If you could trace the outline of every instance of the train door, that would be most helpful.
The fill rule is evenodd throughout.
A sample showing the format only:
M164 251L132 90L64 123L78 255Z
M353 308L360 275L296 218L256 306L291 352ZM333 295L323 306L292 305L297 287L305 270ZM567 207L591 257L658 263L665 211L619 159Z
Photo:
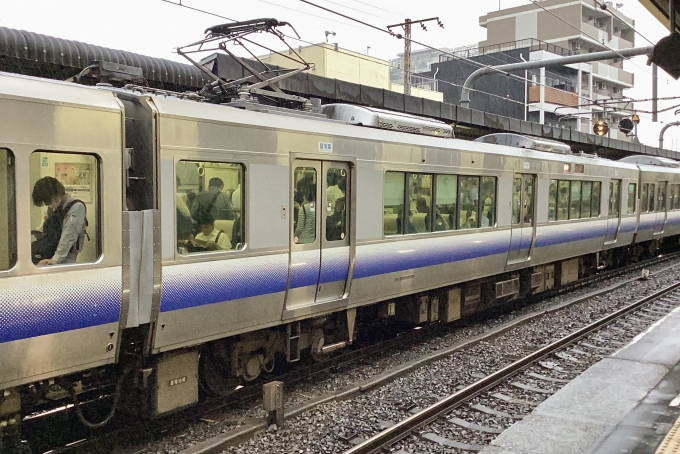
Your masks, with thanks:
M508 257L508 264L524 261L528 260L534 239L535 185L536 180L535 175L519 174L514 177L513 182L512 195L511 242Z
M607 223L607 229L605 239L605 244L613 243L616 242L617 236L619 230L620 222L621 194L621 180L611 180L609 187L609 203Z
M349 225L351 202L349 195L349 165L343 162L300 160L294 160L292 167L292 182L293 204L291 208L290 238L290 258L286 305L287 311L320 303L342 300L348 283L350 260L350 244Z
M657 200L656 209L656 219L655 223L654 234L662 234L664 230L667 214L667 201L666 203L667 196L667 182L661 181L658 184Z

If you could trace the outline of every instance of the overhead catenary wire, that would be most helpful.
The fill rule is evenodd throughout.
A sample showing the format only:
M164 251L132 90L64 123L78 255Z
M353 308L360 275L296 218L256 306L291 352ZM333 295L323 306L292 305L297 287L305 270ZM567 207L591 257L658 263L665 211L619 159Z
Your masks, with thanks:
M526 106L525 102L516 100L500 95L476 89L469 89L473 92L475 92L508 102L517 104L522 106ZM191 7L180 2L178 3L168 0L161 0L171 4L225 19L234 22L238 22L234 19L229 18L217 14ZM391 66L386 62L384 63L378 62L374 59L363 58L355 53L351 53L338 50L337 52L350 56L386 66L393 69L404 71L400 68ZM322 47L325 44L316 44L297 37L283 34L287 38L294 39L312 46ZM526 78L498 71L503 75L510 76L522 81L527 81L536 85L547 85L534 82ZM483 67L488 66L478 62L461 57L455 56L461 60L473 65ZM438 83L441 83L463 89L462 85L448 81L437 79ZM554 113L552 110L533 105L533 109ZM434 48L415 42L443 54L453 55ZM366 23L365 25L370 26L384 32L384 30ZM257 0L266 3L271 3L264 0ZM591 100L586 97L582 96L583 99ZM276 5L288 9L291 9L280 5Z

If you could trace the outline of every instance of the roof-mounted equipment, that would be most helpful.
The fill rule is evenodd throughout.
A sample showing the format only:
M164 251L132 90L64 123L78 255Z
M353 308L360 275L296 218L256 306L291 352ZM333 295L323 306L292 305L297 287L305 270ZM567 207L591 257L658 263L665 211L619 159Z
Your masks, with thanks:
M330 119L344 122L349 124L409 133L448 138L453 138L454 135L452 126L437 120L373 108L337 103L321 106L321 112Z
M211 78L213 82L204 87L199 94L219 103L237 99L229 104L238 108L237 103L260 102L280 107L300 109L310 111L313 107L307 98L284 93L275 83L309 69L313 66L306 62L285 40L285 35L278 28L288 26L299 36L291 24L271 18L264 18L213 26L205 30L206 37L192 44L177 48L177 53L185 58ZM242 66L248 76L232 81L223 80L192 58L190 54L223 51ZM247 46L258 47L289 60L298 68L273 68L264 63ZM264 33L273 35L285 44L289 50L280 52L253 41L251 34ZM257 62L257 66L264 69L259 71L250 63L239 57L226 46L230 44L242 47Z
M548 139L509 133L496 133L483 136L474 140L477 142L509 146L513 147L530 149L547 152L567 154L571 154L571 147L563 143Z
M640 155L635 155L622 158L618 161L621 162L635 164L658 166L662 167L675 168L680 168L680 162L667 158L654 156Z

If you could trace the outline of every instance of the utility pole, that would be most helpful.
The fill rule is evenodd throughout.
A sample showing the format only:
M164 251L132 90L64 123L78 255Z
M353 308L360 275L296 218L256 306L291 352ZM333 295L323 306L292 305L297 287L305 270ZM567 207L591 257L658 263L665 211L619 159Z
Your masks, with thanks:
M436 20L438 24L441 28L444 28L443 24L438 17L431 18L413 21L407 18L403 23L391 25L387 27L390 32L393 27L402 27L404 31L404 37L400 34L396 34L397 38L404 39L404 62L403 66L404 74L404 95L410 95L411 91L411 43L412 24L419 24L424 31L428 31L425 25L426 22Z

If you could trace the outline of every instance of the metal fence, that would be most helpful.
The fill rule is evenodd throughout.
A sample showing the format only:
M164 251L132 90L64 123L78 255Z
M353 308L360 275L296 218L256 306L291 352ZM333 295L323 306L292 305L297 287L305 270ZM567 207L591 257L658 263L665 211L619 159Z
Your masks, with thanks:
M452 54L458 57L467 58L494 53L518 49L524 49L528 48L531 51L537 51L542 50L563 56L572 55L571 50L532 38L481 47L477 46L473 46L463 49L454 50ZM455 60L454 56L442 54L438 57L440 62Z

